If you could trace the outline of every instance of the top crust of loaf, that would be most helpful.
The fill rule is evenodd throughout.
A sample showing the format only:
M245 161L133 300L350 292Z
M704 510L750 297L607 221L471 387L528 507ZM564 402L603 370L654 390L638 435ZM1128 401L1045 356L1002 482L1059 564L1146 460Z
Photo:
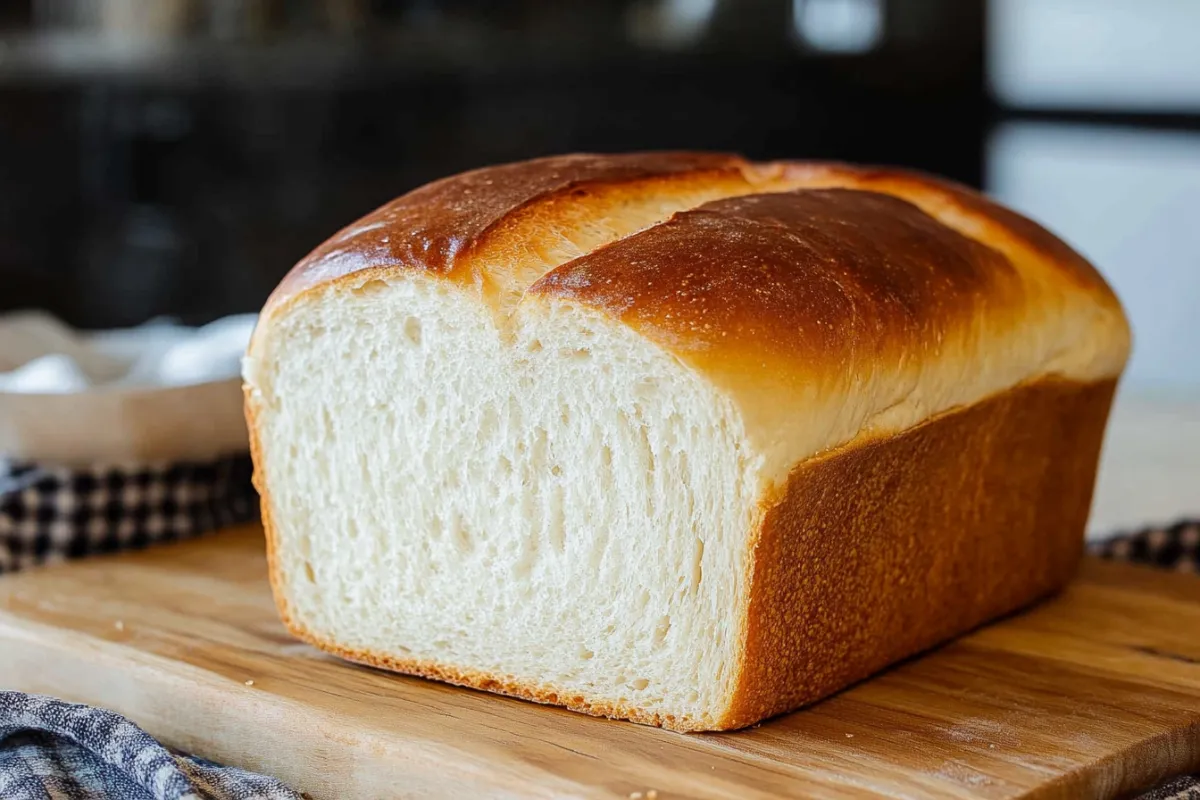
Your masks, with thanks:
M762 358L773 362L804 361L804 371L794 370L808 380L817 364L833 369L857 359L877 359L900 347L918 359L943 344L930 334L939 327L966 326L983 313L1022 313L1023 280L1003 254L949 229L904 200L889 195L846 189L807 189L779 193L747 195L711 202L556 268L534 284L529 291L597 306L654 338L703 355L704 360Z
M654 153L619 156L573 155L480 169L430 184L395 200L337 234L295 267L269 300L262 317L269 322L314 289L424 272L478 294L503 326L519 309L566 302L620 320L700 372L737 401L768 482L779 486L797 461L862 436L891 434L1022 383L1050 376L1093 382L1119 376L1129 352L1129 329L1116 296L1089 263L1041 226L961 186L911 172L823 163L751 163L735 156L700 153Z
M555 202L567 199L577 202L591 191L679 191L689 183L742 183L741 160L727 155L699 153L650 153L614 156L568 155L477 169L427 184L385 205L336 234L291 270L268 303L268 307L309 288L368 268L414 269L476 284L487 280L486 257L496 251L496 246L521 234L514 247L528 246L571 219L570 203Z

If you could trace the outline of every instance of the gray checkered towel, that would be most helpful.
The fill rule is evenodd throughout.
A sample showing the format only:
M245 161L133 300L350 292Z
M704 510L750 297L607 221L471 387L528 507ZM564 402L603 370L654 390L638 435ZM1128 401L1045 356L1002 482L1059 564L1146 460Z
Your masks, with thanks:
M0 798L7 800L193 800L300 800L301 796L275 779L209 763L194 757L173 754L127 719L108 711L46 697L13 692L0 692Z

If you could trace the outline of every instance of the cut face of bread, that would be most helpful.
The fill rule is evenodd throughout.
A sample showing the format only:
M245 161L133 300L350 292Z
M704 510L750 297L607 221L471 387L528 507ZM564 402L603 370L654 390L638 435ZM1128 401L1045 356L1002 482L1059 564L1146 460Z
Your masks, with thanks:
M944 187L907 178L808 165L754 165L713 155L546 161L473 173L417 191L340 234L296 270L268 305L246 360L247 401L277 601L293 632L350 659L682 730L734 728L814 699L899 658L1051 590L1066 577L1076 556L1112 382L1124 362L1128 333L1112 294L1082 261ZM1026 472L958 498L936 464L922 462L950 425L964 425L961 409L975 409L975 461L1014 447L1035 461L1052 451L1069 453L1070 488L1061 513L1012 520L1025 575L971 598L942 572L989 567L1012 547L939 526L1006 501L1025 501L1041 478ZM868 447L891 447L878 457L908 451L895 479L926 487L896 500L912 507L902 515L857 513L880 500L864 466L846 467ZM909 578L932 587L917 597L893 571L877 571L874 552L922 534L945 558L911 555ZM839 494L812 490L836 472L849 498L835 518L807 515ZM1019 437L1011 403L1054 434L1030 443ZM856 187L888 180L905 187L910 203ZM898 604L926 617L899 627ZM1048 380L1066 389L1021 393ZM820 547L800 547L820 528Z
M287 320L276 341L294 355L262 375L277 406L264 408L263 452L287 454L272 488L272 520L283 536L276 557L289 609L306 627L352 651L388 653L401 660L445 664L641 708L645 713L703 718L729 694L739 644L736 613L745 569L744 535L752 523L755 495L742 466L742 436L731 404L662 350L594 313L563 309L526 320L502 337L478 302L457 288L419 279L374 283ZM329 391L354 381L354 392Z

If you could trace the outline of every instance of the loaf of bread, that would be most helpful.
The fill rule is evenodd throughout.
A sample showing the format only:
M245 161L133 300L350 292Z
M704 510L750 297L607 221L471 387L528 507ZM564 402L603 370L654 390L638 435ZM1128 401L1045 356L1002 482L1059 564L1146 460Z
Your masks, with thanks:
M1059 589L1078 563L1108 406L1129 349L1128 325L1111 290L1087 262L1044 229L960 186L912 173L815 163L754 163L714 153L553 157L470 172L414 190L338 233L296 267L267 302L245 361L246 402L276 600L285 624L299 638L353 661L603 715L688 731L738 728L817 700L884 667Z

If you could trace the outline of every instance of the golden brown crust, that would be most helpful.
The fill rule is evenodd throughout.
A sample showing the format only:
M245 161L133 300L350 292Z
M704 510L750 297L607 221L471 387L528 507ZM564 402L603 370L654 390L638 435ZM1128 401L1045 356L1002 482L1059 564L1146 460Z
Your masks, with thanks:
M1079 383L1048 381L1021 387L886 439L861 442L802 464L792 472L782 500L767 512L754 545L742 662L734 696L725 715L717 720L664 715L506 676L339 645L306 628L289 612L274 554L278 542L265 489L261 484L270 579L282 620L291 634L329 653L362 664L572 709L686 732L737 729L821 699L889 665L1028 604L1064 586L1078 565L1102 435L1116 382ZM252 435L252 450L259 465L257 438Z
M1083 288L1096 294L1106 305L1120 306L1114 293L1092 265L1066 243L1037 223L967 187L949 180L914 170L865 166L828 162L780 162L760 168L778 173L777 180L787 185L799 184L812 188L839 187L886 193L905 199L959 232L977 239L1013 257L1020 251L1036 256Z
M707 365L726 359L765 358L789 365L791 373L805 380L831 366L902 360L926 361L957 328L999 316L1014 326L1021 323L1023 281L1003 255L944 226L908 202L889 195L847 189L815 189L743 196L711 202L556 268L532 286L527 294L543 294L596 306L670 349L688 352L689 360Z
M959 184L913 171L822 162L780 162L753 164L731 153L663 152L616 155L582 154L552 157L478 169L431 183L392 201L334 235L293 268L267 303L267 312L307 289L365 270L417 270L470 282L484 281L486 268L476 257L484 250L512 256L538 227L571 229L573 222L591 223L588 214L603 213L605 204L652 195L683 197L707 185L719 197L828 188L854 189L893 195L913 203L941 223L1018 261L1037 260L1096 297L1103 304L1118 308L1115 296L1093 267L1066 244L1034 222Z
M1097 462L1115 382L1079 383L1045 381L1015 389L890 438L860 444L798 466L791 474L782 500L768 511L757 540L749 595L746 650L734 701L720 728L737 728L820 699L891 664L1031 602L1062 587L1075 571L1081 552Z
M381 207L334 235L293 268L268 301L267 310L304 290L367 269L420 270L468 282L483 280L471 257L495 233L532 204L603 188L674 175L683 179L741 177L742 160L734 156L707 153L665 152L613 156L595 155L565 155L485 168L456 175L419 188Z

